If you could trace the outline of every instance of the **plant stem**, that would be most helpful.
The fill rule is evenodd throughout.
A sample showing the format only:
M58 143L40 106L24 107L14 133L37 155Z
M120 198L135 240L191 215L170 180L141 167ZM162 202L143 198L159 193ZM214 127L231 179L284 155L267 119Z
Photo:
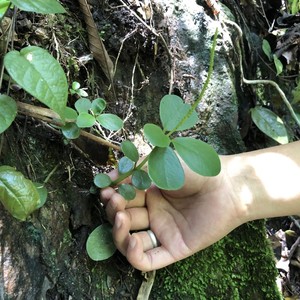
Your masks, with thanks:
M169 136L178 130L178 129L192 114L194 110L195 110L202 99L208 87L213 70L214 65L214 61L215 51L218 33L218 28L216 28L211 49L210 52L210 57L208 74L202 89L201 90L196 100L191 107L187 113L174 129L170 131L167 135L168 136Z
M134 169L128 172L121 175L115 180L111 183L111 186L115 186L119 184L121 182L128 177L132 175L132 174L135 170L139 170L146 164L149 159L150 154L145 157L144 158Z

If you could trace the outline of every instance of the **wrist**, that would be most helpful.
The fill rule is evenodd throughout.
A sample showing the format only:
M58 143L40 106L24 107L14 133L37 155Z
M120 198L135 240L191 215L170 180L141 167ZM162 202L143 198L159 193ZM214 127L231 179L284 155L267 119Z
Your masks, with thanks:
M228 156L224 161L228 178L230 179L234 198L237 204L241 219L245 222L252 220L266 218L290 215L300 214L300 187L299 183L300 175L300 155L298 150L300 142L287 145L236 155Z

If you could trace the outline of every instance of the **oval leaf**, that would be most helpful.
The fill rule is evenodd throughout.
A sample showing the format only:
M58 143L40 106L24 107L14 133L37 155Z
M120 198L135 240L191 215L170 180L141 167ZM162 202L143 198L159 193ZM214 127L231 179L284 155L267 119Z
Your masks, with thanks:
M4 56L4 64L10 76L26 91L53 110L62 116L67 103L68 89L67 79L62 68L56 59L45 50L35 46L31 46L23 49L20 52L16 51L11 51Z
M90 258L95 261L99 261L104 260L109 258L115 253L116 249L116 248L113 241L112 232L112 226L109 224L102 224L93 230L91 234L89 236L87 240L86 247L87 252Z
M33 183L29 180L24 177L23 174L7 166L0 166L0 200L6 209L16 218L23 221L35 210L39 207L40 203L40 198L37 190Z
M66 12L64 8L63 8L57 0L11 0L12 3L22 10L27 11L44 14L46 14L65 13Z
M70 122L70 120L75 121L77 119L78 113L76 112L77 111L69 107L65 107L63 113L63 115L64 119L68 119Z
M118 167L118 171L120 174L124 174L132 170L133 170L135 163L127 157L125 156L126 157L122 157L119 161Z
M109 186L112 182L111 178L108 175L104 174L100 173L102 174L97 174L94 178L94 183L97 187L101 188L105 188Z
M288 136L287 131L284 125L282 120L274 113L270 110L269 109L258 106L252 109L251 110L251 117L253 121L260 130L268 136L275 140L276 141L281 144L285 144L288 143Z
M81 112L78 116L76 122L77 126L81 128L87 128L92 127L95 123L95 117L86 112Z
M214 176L218 175L221 169L221 165L220 160L218 155L213 148L209 145L200 140L195 139L186 137L179 137L172 140L172 141L178 154L189 167L191 169L195 172L201 175L206 176Z
M144 127L144 134L147 140L154 146L162 147L166 147L169 146L170 142L170 140L168 136L166 136L160 127L154 124L146 124Z
M131 185L127 184L122 184L118 186L118 191L120 195L122 195L125 199L126 200L133 200L135 198L136 194L135 188Z
M94 114L97 115L101 114L106 107L106 102L105 100L101 98L97 98L92 101L91 109Z
M64 126L61 129L63 134L65 138L70 139L77 139L80 135L81 130L75 123L71 122L69 123L68 123Z
M78 99L75 103L75 107L78 112L79 113L84 112L88 113L88 112L90 109L92 104L90 100L86 98L82 98Z
M152 183L150 178L147 172L146 172L142 170L135 170L132 175L132 179L131 180L134 187L140 190L145 190L149 188L151 184Z
M174 130L187 114L191 107L189 104L185 104L181 98L175 95L167 95L162 98L160 105L160 117L164 130L169 131ZM197 113L194 110L190 117L182 124L176 130L183 130L188 129L195 125L198 121Z
M137 162L139 158L139 154L137 149L135 145L130 141L128 140L126 140L121 143L121 149L125 156L126 156L130 159L135 162Z
M149 175L151 179L159 188L167 190L176 190L182 187L184 183L184 172L179 160L174 151L169 147L163 148L155 147L152 151L149 157L148 166Z
M123 126L123 121L117 116L113 114L102 114L97 117L97 121L105 128L109 130L114 131L120 130Z
M265 55L268 57L269 61L272 61L272 52L271 47L268 41L264 39L263 40L262 45L262 49Z
M38 204L37 209L42 207L45 203L47 199L48 192L46 188L43 183L41 183L33 182L33 183L36 188L39 195L40 200L39 202L39 206Z
M8 96L4 95L0 95L0 134L3 132L11 125L15 118L17 113L17 106L15 100Z

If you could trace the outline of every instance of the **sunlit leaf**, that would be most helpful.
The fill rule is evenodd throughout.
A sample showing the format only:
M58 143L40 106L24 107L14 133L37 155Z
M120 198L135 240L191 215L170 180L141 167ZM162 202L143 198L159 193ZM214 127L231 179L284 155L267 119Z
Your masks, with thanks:
M118 171L120 174L124 174L132 170L133 170L135 164L132 160L125 156L126 157L122 157L119 161L118 166Z
M111 178L107 175L102 173L98 174L94 177L94 183L97 187L102 188L109 187L112 182Z
M91 234L89 236L87 240L86 247L87 253L91 259L95 261L99 261L104 260L109 258L115 253L116 249L116 248L113 241L112 232L112 226L109 224L102 224L93 230Z
M87 128L92 127L95 123L96 122L95 117L90 114L86 112L81 112L78 116L76 122L77 126L81 128Z
M172 140L172 141L178 154L189 167L195 172L201 175L206 176L215 176L219 174L221 167L219 156L211 146L199 140L187 137L178 137Z
M192 106L188 104L185 104L181 98L175 95L167 95L162 98L160 105L160 117L164 130L169 131L174 130L177 126L184 118ZM197 112L193 111L190 117L182 124L176 130L183 130L188 129L195 125L198 121Z
M176 190L183 186L184 182L184 172L179 160L174 151L169 147L163 148L155 147L151 153L149 157L148 165L148 169L149 175L151 179L159 188L167 190Z
M82 98L78 99L75 103L75 107L78 112L79 113L84 112L88 113L88 112L90 109L92 104L90 100L86 98Z
M140 190L145 190L149 188L151 184L152 183L150 178L147 172L146 172L142 170L135 170L132 175L132 179L131 180L134 187Z
M136 194L135 188L132 185L128 184L122 184L118 186L118 190L119 194L123 196L125 200L133 200L135 198Z
M29 180L25 178L23 174L19 172L8 166L0 166L0 200L5 208L9 211L11 215L18 219L23 221L35 210L39 207L40 203L40 199L39 194L36 188L33 183Z
M0 134L3 132L11 125L15 118L17 114L17 106L15 100L8 96L4 95L0 95Z
M26 11L44 14L46 14L65 13L66 11L65 10L57 0L12 0L10 1L20 9Z
M144 127L144 134L147 140L154 146L162 147L166 147L169 146L170 142L170 140L168 136L164 134L164 133L160 127L154 124L146 124Z
M102 114L97 117L97 121L105 128L109 130L114 131L120 130L123 126L123 121L117 116L113 114Z
M127 140L126 140L121 143L121 149L125 156L126 156L130 159L135 162L137 162L139 158L139 154L137 149L134 144L131 141Z
M69 123L68 123L62 127L61 128L63 134L65 138L70 139L76 139L80 136L81 130L75 123L71 122Z
M20 52L16 51L11 51L6 54L4 58L4 64L9 74L23 89L43 103L62 116L67 103L68 91L68 86L66 77L62 68L56 59L45 50L35 46L30 46L21 50Z
M270 110L269 109L258 106L252 109L251 110L251 116L253 121L260 130L270 137L276 141L281 144L285 144L288 143L288 136L287 131L282 121L279 116L278 116Z
M2 0L0 3L0 18L1 20L4 16L4 15L11 4L12 3L8 0Z

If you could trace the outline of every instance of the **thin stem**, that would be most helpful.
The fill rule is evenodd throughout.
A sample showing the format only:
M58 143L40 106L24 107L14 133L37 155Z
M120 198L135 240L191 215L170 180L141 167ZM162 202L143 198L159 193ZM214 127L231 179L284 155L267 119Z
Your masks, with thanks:
M146 164L149 159L150 154L145 157L144 158L134 169L128 172L121 175L115 180L111 183L111 186L115 186L119 184L121 182L128 177L132 175L132 174L135 170L139 170Z
M194 110L195 110L202 99L208 87L213 70L214 64L215 49L216 47L218 32L218 31L217 27L214 35L213 42L210 52L210 57L208 74L202 89L201 90L198 96L198 97L191 107L187 113L178 124L175 128L168 133L167 136L169 136L178 130L183 123L191 116Z

